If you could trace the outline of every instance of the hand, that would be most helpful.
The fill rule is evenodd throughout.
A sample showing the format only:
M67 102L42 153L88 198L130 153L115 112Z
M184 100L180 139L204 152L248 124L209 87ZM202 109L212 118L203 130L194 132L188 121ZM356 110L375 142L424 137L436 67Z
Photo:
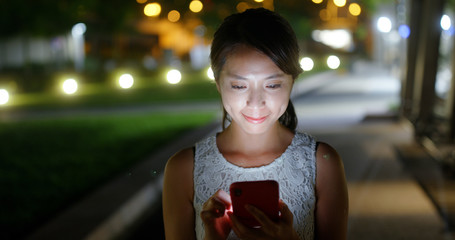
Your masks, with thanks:
M205 240L211 239L210 240L226 239L229 234L231 230L231 222L228 215L226 214L226 210L231 208L231 200L229 194L222 190L218 190L215 194L210 197L204 204L200 215L205 227Z
M231 219L232 223L232 228L238 237L242 239L284 239L288 240L295 239L299 239L297 234L293 227L293 215L285 203L280 199L279 206L281 214L279 222L275 222L268 218L268 216L260 210L250 205L246 205L245 207L257 220L261 224L261 228L250 228L244 225L231 213L229 215Z

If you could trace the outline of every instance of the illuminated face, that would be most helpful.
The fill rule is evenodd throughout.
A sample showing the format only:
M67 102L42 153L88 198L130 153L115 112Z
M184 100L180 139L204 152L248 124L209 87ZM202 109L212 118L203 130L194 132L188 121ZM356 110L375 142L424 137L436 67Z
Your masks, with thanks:
M278 122L279 117L285 112L289 100L293 82L292 76L284 73L269 57L253 48L245 46L239 46L228 56L226 62L221 71L218 88L221 94L223 104L225 109L232 119L232 124L241 128L247 133L254 134L263 133Z

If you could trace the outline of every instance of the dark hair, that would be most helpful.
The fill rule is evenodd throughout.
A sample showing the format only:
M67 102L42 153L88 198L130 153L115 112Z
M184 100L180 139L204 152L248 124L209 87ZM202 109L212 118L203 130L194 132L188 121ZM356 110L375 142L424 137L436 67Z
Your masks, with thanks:
M244 45L255 48L269 57L283 72L292 76L294 81L302 71L299 62L299 48L295 34L289 23L282 17L276 13L263 8L257 8L255 9L249 9L241 13L234 14L226 18L215 33L211 48L210 58L212 68L216 81L219 81L220 74L228 56L234 49L240 45ZM280 118L279 122L286 127L293 131L297 128L297 117L292 103L289 99L289 103L285 112ZM223 109L223 128L228 117L225 109Z

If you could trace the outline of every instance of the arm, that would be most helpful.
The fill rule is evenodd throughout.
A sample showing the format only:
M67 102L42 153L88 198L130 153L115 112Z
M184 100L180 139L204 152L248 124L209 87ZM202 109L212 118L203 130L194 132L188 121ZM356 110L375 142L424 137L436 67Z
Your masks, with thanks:
M348 205L348 196L343 164L341 159L337 152L329 145L325 143L320 143L317 148L316 155L317 166L316 189L316 200L317 198L315 214L315 233L316 239L347 239Z
M163 205L163 215L166 239L172 240L177 239L195 239L195 220L193 204L193 176L192 176L194 164L193 150L190 148L179 152L170 158L167 163L164 174L163 193L162 199Z

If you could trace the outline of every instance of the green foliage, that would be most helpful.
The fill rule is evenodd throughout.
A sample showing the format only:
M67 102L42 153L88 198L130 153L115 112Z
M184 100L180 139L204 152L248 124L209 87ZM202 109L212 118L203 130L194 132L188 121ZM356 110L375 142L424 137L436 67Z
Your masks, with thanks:
M26 121L11 123L0 123L0 190L1 207L0 222L0 229L4 238L8 239L25 233L31 228L45 220L114 176L126 172L135 163L146 158L149 154L187 130L207 123L213 119L213 114L200 112L188 114L162 114L123 116L85 117L54 120Z

